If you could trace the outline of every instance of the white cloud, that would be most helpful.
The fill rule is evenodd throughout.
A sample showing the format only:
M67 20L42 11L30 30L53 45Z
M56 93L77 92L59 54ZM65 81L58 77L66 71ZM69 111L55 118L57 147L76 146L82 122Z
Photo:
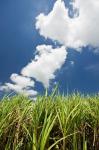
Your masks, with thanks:
M5 84L0 86L0 90L3 91L7 91L8 92L12 90L16 92L17 93L21 93L28 96L29 94L29 96L33 96L37 94L37 92L36 91L31 89L32 88L34 88L34 81L29 78L21 76L21 75L16 74L12 74L10 78L13 83L5 83Z
M50 80L55 78L55 72L62 67L62 66L66 59L67 53L67 52L64 46L57 48L53 49L51 45L41 45L37 46L36 50L38 54L36 55L34 60L25 66L21 71L22 76L14 73L10 76L10 79L12 83L5 83L4 85L0 85L0 91L8 91L6 92L12 91L16 91L14 92L24 94L28 96L33 96L37 95L37 91L34 90L35 83L33 79L31 79L31 77L36 79L37 81L41 82L44 86L45 87L49 87L49 84Z
M73 67L75 63L74 61L70 61L70 63Z
M94 47L99 47L99 0L75 0L73 3L74 10L76 8L77 8L79 12L77 17L73 18L70 18L68 14L68 8L65 7L65 5L64 1L60 0L57 0L55 3L53 8L51 12L47 15L43 14L43 13L38 16L37 19L36 25L36 29L39 29L40 35L44 36L45 38L49 38L53 40L56 40L67 47L69 47L78 48L83 46L90 45Z
M60 0L56 1L56 2L52 10L47 16L43 14L43 13L39 15L36 19L37 19L36 25L36 29L39 29L40 33L40 35L42 35L46 38L51 38L49 39L57 40L61 43L64 44L62 43L67 43L67 37L69 33L68 31L70 30L69 24L68 9L65 8L65 5L63 1Z
M76 10L76 15L74 15L74 18L70 18L68 14L68 9L70 8L66 8L64 1L60 0L57 0L54 5L53 9L51 11L47 16L43 13L38 16L37 15L36 27L39 31L40 35L44 36L45 38L49 38L55 42L57 41L61 44L64 45L59 48L54 48L50 45L40 45L36 47L36 50L38 54L36 55L34 60L33 60L24 67L21 71L21 76L16 74L12 74L10 78L13 83L6 83L2 86L0 86L0 90L13 90L19 93L26 93L29 95L34 95L38 93L36 91L31 89L32 86L34 89L34 81L30 78L34 78L37 81L41 82L44 86L45 87L49 87L50 81L50 80L55 78L55 72L61 68L65 61L67 57L67 47L70 47L75 48L80 51L82 46L86 46L89 45L95 47L98 51L99 43L99 0L75 0L73 3L72 1L73 9ZM71 62L72 66L75 63Z
M14 82L16 84L20 85L21 88L24 88L29 86L34 87L34 81L29 78L21 76L21 75L16 74L12 74L10 78L12 82Z
M62 67L62 66L66 59L67 53L67 52L64 46L63 46L59 48L55 48L55 49L50 45L41 45L36 47L38 48L36 49L38 53L39 54L35 56L35 60L31 60L33 61L28 64L28 65L23 68L21 72L23 76L32 77L36 79L37 81L41 82L44 86L45 87L49 87L49 84L50 80L55 78L55 72Z

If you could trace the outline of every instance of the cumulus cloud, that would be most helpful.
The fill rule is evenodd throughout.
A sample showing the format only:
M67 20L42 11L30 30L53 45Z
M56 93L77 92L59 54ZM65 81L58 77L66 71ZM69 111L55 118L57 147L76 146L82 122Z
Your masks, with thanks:
M78 14L76 10L76 17L72 18L70 18L68 14L68 9L70 8L66 8L64 1L60 0L57 0L54 5L53 9L51 11L48 15L46 15L43 13L41 13L38 17L37 15L36 29L39 29L40 35L44 36L45 38L49 38L62 44L66 46L67 47L78 48L83 46L90 45L94 47L99 47L99 27L98 29L99 23L99 0L75 0L72 4L74 9L78 10Z
M34 81L29 78L27 78L17 74L12 74L10 78L11 80L12 81L16 84L20 85L22 88L30 86L33 86L34 88Z
M67 57L67 48L74 48L77 50L81 51L81 47L89 45L95 47L98 51L99 45L99 27L98 29L99 23L99 0L76 0L72 2L73 9L74 17L72 18L68 15L69 8L66 7L64 1L62 0L57 0L54 5L53 9L46 15L43 13L36 17L36 29L38 29L40 34L46 38L49 38L55 42L57 41L63 46L55 48L54 48L50 45L38 45L36 48L37 55L36 53L35 59L28 63L21 71L21 75L16 74L12 74L10 78L11 79L11 83L5 83L4 85L0 86L0 90L13 90L18 93L25 93L28 95L35 95L38 93L34 90L34 87L35 83L33 79L40 82L44 85L44 87L48 88L50 84L50 80L55 79L55 75L56 71L60 69L64 63ZM74 62L71 61L71 65L74 65Z
M39 47L38 45L36 49L38 53L35 57L35 60L31 60L33 61L31 62L26 66L22 69L21 74L24 76L31 77L35 78L35 79L43 84L45 88L49 87L49 84L50 80L55 78L55 72L59 69L61 68L65 61L67 56L67 52L64 46L63 46L59 48L52 48L52 46L50 45L40 45Z
M67 56L67 52L64 46L63 46L59 48L54 48L50 45L40 45L36 47L37 54L34 60L33 60L28 64L21 70L21 75L20 75L13 73L10 77L10 79L12 83L5 83L5 84L0 86L0 91L8 91L6 92L12 91L16 91L14 92L24 94L28 96L33 96L37 95L37 91L33 90L35 85L33 78L38 81L42 83L44 86L44 87L48 88L49 86L50 80L55 78L55 72L62 67L62 66L65 61Z
M28 96L29 94L29 96L33 96L37 94L37 92L31 88L34 88L34 83L35 85L34 81L29 78L21 76L21 75L16 74L12 74L10 78L13 83L5 83L5 84L0 86L0 90L3 91L9 91L7 92L11 91L15 91L16 93L20 93L24 94Z

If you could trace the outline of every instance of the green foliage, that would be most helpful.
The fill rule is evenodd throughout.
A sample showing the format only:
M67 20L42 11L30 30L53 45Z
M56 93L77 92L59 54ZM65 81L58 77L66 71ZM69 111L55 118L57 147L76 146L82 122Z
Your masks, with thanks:
M99 149L99 97L98 95L94 96L87 96L85 97L79 94L74 94L66 96L57 95L53 94L49 96L48 96L46 92L46 95L37 97L37 100L35 101L23 96L15 96L10 98L6 97L1 100L0 103L0 150L94 150L92 149L97 150Z

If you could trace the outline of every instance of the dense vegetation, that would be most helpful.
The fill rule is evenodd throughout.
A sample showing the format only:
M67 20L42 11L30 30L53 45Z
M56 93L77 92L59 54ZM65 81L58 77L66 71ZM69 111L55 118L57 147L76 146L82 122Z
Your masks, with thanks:
M0 150L98 150L99 148L99 97L98 95L94 96L88 96L84 97L79 94L72 94L74 95L66 96L55 95L45 96L39 96L36 101L31 100L23 96L15 96L11 98L6 98L8 97L3 98L0 102Z

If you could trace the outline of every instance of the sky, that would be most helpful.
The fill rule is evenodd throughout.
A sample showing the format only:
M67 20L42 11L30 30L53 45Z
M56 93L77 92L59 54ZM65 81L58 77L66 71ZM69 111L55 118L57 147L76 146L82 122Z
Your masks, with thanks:
M65 94L75 92L77 91L84 94L94 94L99 92L99 0L82 0L41 0L10 0L8 1L4 0L0 0L0 96L11 93L21 93L30 96L35 96L39 94L44 94L46 89L51 92L57 84L60 92Z

